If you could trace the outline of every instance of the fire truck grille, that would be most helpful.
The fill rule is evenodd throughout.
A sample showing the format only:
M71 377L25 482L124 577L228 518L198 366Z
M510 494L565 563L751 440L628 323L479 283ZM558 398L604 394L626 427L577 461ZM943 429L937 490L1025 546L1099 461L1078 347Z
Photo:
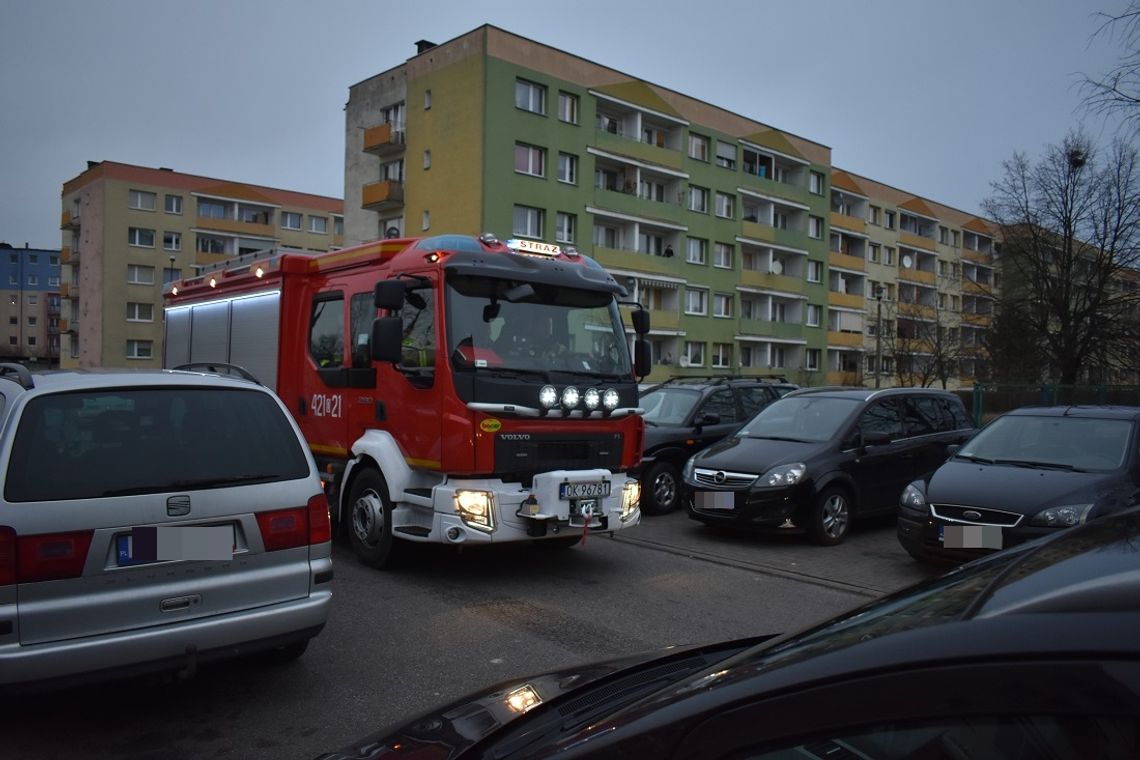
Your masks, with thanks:
M502 434L496 437L495 448L495 468L497 472L516 474L526 481L536 473L561 469L607 468L613 470L620 469L623 440L622 434L597 434L576 436L573 440L566 440L558 436L537 434Z

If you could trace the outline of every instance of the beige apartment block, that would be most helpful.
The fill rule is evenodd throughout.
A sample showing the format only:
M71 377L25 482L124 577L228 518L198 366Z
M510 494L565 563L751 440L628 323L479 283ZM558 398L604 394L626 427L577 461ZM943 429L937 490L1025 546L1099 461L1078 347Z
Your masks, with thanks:
M324 252L343 245L343 204L340 199L176 172L165 168L151 168L105 161L89 162L86 170L63 185L61 201L60 366L67 367L161 367L163 331L162 292L166 283L195 274L201 267L272 246Z

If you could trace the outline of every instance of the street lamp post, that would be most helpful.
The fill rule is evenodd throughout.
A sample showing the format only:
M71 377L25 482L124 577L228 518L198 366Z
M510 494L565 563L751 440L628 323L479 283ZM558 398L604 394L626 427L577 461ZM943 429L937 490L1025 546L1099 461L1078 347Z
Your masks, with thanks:
M875 388L877 389L881 387L882 364L882 309L883 287L879 284L875 290L875 294L877 302L876 327L876 351L875 374Z

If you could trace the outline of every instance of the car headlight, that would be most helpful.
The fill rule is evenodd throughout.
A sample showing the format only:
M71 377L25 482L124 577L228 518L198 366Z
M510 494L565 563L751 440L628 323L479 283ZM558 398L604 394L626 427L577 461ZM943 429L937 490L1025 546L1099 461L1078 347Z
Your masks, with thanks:
M927 510L927 503L924 492L914 483L910 483L904 490L900 497L900 501L903 506L913 509L922 510Z
M630 519L639 507L640 501L641 487L640 482L636 479L630 479L622 486L622 498L620 519L624 522Z
M1083 504L1056 506L1041 511L1030 520L1031 525L1038 526L1064 528L1084 524L1094 504Z
M794 463L775 467L764 473L756 483L756 487L785 487L797 484L802 480L806 472L806 466L802 463Z
M479 490L456 490L454 500L456 512L467 525L485 532L490 532L494 530L494 497L491 492Z

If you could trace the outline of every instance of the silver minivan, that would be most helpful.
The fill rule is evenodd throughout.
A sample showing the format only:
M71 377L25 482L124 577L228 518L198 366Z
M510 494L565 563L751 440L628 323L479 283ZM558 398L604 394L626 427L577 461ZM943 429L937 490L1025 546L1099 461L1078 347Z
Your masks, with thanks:
M0 368L0 691L18 691L137 672L170 670L192 675L200 662L261 650L280 660L298 656L325 624L331 599L332 564L328 506L313 458L298 428L274 393L254 382L208 374L166 371L54 372L31 374L18 364Z

